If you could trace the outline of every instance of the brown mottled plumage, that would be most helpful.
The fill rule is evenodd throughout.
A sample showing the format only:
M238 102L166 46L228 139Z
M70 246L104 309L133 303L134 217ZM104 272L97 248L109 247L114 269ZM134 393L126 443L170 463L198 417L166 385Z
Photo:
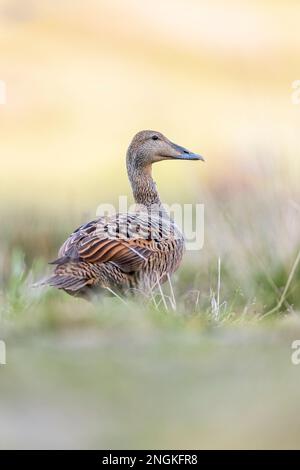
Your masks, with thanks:
M152 164L159 161L169 159L204 160L199 156L171 142L159 132L145 130L135 135L127 151L127 171L137 206L135 212L100 217L80 227L72 233L59 250L58 259L51 263L56 265L54 274L42 283L65 290L69 294L87 297L104 289L120 294L138 291L148 291L158 282L164 282L168 274L172 274L177 268L182 258L184 246L183 236L162 206L151 172Z

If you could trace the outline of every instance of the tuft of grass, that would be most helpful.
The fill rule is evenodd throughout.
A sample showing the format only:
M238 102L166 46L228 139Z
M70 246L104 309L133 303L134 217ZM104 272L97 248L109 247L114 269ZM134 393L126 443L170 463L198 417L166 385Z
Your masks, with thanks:
M221 274L221 258L218 259L215 272L214 287L210 287L206 293L203 289L188 289L182 291L181 278L177 275L173 281L169 276L168 282L161 286L159 278L150 295L146 296L140 293L136 298L123 299L118 296L103 297L92 304L77 298L72 298L63 292L48 288L32 288L33 281L42 277L44 266L43 260L35 260L30 268L26 265L24 253L19 248L12 252L5 288L1 293L0 311L2 331L13 332L62 329L69 328L96 327L158 329L173 328L201 330L224 324L256 322L285 310L292 314L293 310L287 300L287 294L292 285L299 262L300 257L299 253L295 260L277 304L272 310L255 310L257 303L254 298L252 306L238 289L230 299L224 297L224 284L228 279L223 269ZM191 276L191 271L182 270L183 282Z

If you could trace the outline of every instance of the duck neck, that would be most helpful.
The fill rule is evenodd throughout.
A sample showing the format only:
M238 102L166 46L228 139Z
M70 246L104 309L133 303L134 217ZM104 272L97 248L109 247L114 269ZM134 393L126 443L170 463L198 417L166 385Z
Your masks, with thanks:
M144 205L148 208L154 207L156 206L161 207L161 203L157 189L154 181L152 177L152 166L151 165L144 167L137 167L135 168L130 166L127 168L128 172L128 176L132 187L133 194L136 204Z

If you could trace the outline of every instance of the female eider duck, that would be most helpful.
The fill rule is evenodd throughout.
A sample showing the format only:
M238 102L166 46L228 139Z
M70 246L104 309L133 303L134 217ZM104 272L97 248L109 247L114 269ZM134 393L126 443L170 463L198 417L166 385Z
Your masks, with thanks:
M156 186L151 174L152 164L164 160L204 160L201 156L173 143L159 132L144 130L135 135L128 149L126 161L128 174L137 208L132 212L103 216L81 226L71 234L59 250L58 259L49 264L56 265L53 275L42 283L61 289L72 295L88 298L105 290L117 294L127 294L141 291L146 292L153 288L158 282L163 283L178 267L182 258L184 247L183 236L162 205Z

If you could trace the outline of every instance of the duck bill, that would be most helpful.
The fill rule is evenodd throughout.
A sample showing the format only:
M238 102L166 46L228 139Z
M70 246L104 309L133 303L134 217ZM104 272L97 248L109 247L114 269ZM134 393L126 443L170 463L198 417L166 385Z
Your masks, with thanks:
M175 151L171 158L173 158L177 160L198 160L205 161L203 157L201 155L191 152L185 148L173 143L171 143L173 150Z

